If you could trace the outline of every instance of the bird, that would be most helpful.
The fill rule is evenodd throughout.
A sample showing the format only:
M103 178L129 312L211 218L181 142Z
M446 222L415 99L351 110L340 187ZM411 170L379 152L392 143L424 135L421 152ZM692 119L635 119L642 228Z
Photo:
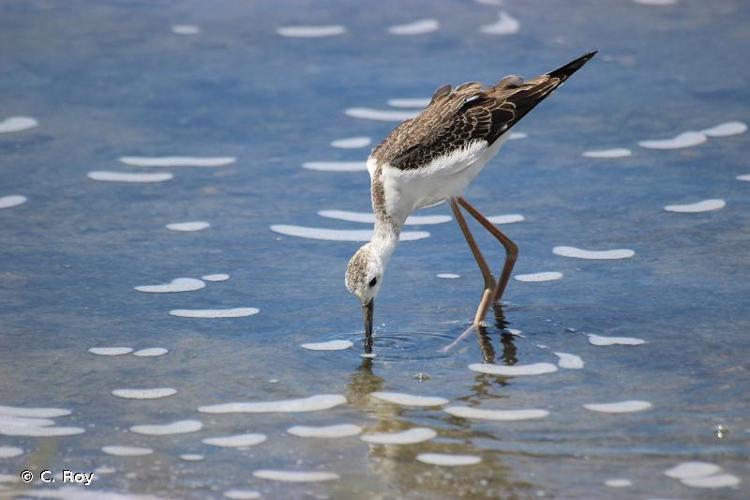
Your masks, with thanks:
M371 152L366 163L371 182L371 203L376 223L370 240L357 250L348 263L345 275L345 287L361 302L364 325L364 350L372 354L374 303L382 285L384 273L398 242L401 229L409 215L416 210L449 201L453 213L484 279L484 287L471 328L479 329L491 305L500 303L518 255L518 246L492 223L463 196L463 192L507 140L514 125L597 54L592 51L555 70L527 80L515 75L506 76L493 86L486 86L478 82L467 82L453 89L449 84L439 87L424 110L418 115L401 123ZM502 245L506 255L499 279L495 278L476 242L463 214L462 208Z

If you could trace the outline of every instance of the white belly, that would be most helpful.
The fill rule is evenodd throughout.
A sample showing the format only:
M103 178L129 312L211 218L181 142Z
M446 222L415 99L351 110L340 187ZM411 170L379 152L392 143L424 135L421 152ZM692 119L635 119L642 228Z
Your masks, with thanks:
M403 171L386 165L383 171L383 179L387 212L392 216L403 221L414 210L441 203L451 197L461 195L467 187L482 170L488 161L497 153L509 134L506 134L488 148L486 141L480 141L465 150L436 160L424 168Z

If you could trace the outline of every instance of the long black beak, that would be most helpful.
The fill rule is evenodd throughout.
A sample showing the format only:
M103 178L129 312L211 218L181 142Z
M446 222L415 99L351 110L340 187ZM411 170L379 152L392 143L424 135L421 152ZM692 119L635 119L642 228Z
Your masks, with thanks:
M373 324L374 304L374 300L372 300L367 304L362 306L362 310L364 323L365 337L364 342L365 354L371 354L372 352L373 343L372 334Z

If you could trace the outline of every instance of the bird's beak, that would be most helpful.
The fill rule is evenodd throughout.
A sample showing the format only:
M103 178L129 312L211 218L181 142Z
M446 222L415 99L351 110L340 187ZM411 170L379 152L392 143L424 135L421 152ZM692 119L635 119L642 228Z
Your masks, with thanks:
M369 303L362 306L362 310L364 323L365 339L364 341L365 345L365 352L369 355L372 351L373 342L372 337L373 322L374 306L374 300L370 300Z

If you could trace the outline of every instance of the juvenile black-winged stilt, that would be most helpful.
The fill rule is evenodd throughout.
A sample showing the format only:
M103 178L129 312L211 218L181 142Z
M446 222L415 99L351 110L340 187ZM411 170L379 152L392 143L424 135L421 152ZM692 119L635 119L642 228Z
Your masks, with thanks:
M345 280L347 288L361 300L365 329L365 352L371 353L374 301L382 284L383 274L397 243L400 231L407 217L415 210L450 200L452 210L484 278L484 290L471 327L479 328L491 305L501 300L517 257L518 247L462 196L463 191L496 153L508 137L511 127L595 55L595 50L551 72L526 81L517 76L507 76L489 88L477 82L466 83L453 90L449 84L436 89L429 104L422 113L398 126L369 156L367 166L371 179L371 199L376 220L372 240L360 248L349 261ZM495 279L474 238L462 213L461 207L478 222L505 248L506 258L499 280Z

